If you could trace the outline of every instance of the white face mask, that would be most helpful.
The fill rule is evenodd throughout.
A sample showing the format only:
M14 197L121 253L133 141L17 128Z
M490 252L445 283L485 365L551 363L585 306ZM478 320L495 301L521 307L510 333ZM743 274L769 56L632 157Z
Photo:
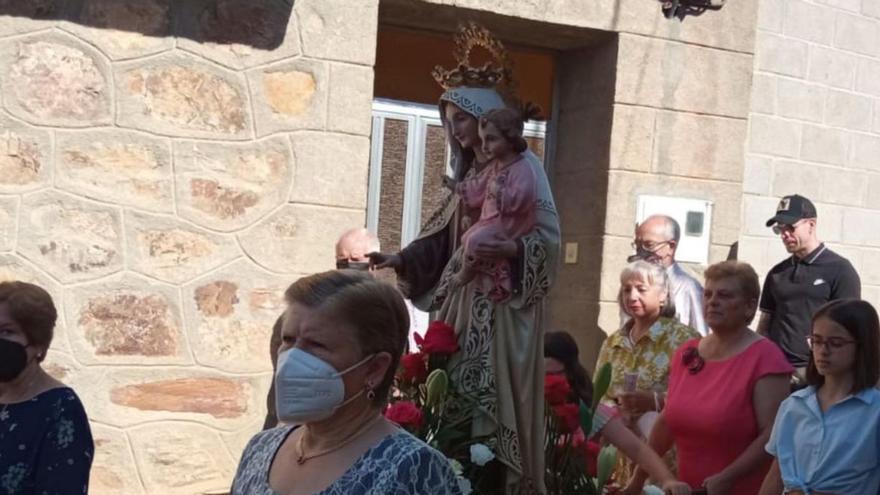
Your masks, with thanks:
M284 423L299 424L318 421L328 418L338 409L364 393L364 389L345 400L345 388L342 376L371 359L373 355L368 356L343 371L337 372L333 366L319 358L295 347L279 354L277 370L275 378L276 398L276 410L279 421Z

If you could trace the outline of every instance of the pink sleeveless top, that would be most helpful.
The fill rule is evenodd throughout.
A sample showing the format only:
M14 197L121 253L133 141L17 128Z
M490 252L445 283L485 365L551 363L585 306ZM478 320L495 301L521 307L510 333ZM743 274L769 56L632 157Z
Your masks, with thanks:
M734 357L721 361L706 361L700 371L692 374L683 362L683 355L688 348L697 347L700 339L692 339L676 349L672 360L667 401L663 414L666 422L674 438L678 456L679 479L694 488L700 488L706 478L718 473L732 463L758 436L758 426L753 406L753 391L758 380L767 375L790 374L793 370L776 344L767 339L758 340ZM767 463L753 470L751 474L740 479L733 487L730 495L757 495L770 465L769 458Z

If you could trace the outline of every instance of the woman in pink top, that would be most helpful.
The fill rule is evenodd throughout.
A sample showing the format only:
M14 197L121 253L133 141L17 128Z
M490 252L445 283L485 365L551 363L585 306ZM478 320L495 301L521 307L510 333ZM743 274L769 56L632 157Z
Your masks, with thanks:
M527 149L527 144L523 137L523 112L509 108L490 110L479 122L479 134L482 141L483 151L493 162L474 178L460 182L455 189L469 209L480 209L480 219L466 231L462 237L465 260L455 279L456 284L465 285L476 277L479 288L494 301L501 302L508 300L511 294L511 269L509 260L481 258L476 254L482 244L505 240L514 240L527 234L534 229L536 220L537 180L532 166L523 154ZM531 115L532 107L526 107Z
M712 330L708 336L686 342L675 352L671 365L669 389L665 409L651 432L650 444L662 455L675 443L678 452L679 478L695 488L706 487L708 495L757 495L772 459L763 449L769 437L778 407L788 394L792 368L776 345L747 328L755 315L760 289L757 275L749 264L728 260L709 267L705 273L706 284L703 299L706 321ZM631 482L627 493L637 493L646 478L645 473L638 471Z

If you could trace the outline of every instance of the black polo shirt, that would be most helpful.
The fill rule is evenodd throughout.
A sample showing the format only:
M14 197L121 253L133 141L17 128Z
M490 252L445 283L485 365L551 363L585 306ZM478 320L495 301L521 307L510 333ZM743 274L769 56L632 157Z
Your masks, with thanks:
M791 364L796 367L806 367L810 352L806 340L811 331L811 318L815 311L824 304L832 300L861 297L860 278L850 262L832 251L823 244L801 260L794 256L781 262L771 269L766 278L760 302L761 311L769 314L771 318L768 333L768 337L779 345Z

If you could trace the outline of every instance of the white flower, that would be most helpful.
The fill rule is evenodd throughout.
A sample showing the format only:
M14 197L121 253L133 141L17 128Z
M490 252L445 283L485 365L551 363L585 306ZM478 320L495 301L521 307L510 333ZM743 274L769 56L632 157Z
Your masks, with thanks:
M463 473L463 468L462 464L458 461L454 459L450 459L450 463L452 467L453 472L458 476L461 476Z
M472 486L470 481L466 478L459 476L457 479L459 488L462 494L463 495L470 495L472 492Z
M479 466L483 466L496 457L489 447L481 443L475 443L470 446L470 454L471 462Z

